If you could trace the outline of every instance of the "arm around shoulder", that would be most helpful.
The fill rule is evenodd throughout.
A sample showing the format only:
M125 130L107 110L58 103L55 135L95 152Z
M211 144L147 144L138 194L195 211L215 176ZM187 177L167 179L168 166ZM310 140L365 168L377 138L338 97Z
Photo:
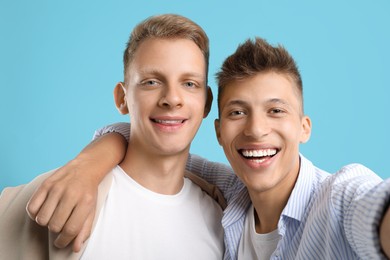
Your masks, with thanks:
M68 245L73 240L75 253L80 250L82 244L89 236L95 211L98 186L105 176L123 159L126 152L127 142L120 134L114 133L110 133L102 136L95 140L90 144L75 158L59 169L51 176L44 181L35 192L28 203L27 209L32 219L42 226L48 226L50 230L59 234L55 242L56 246L62 248Z
M233 193L240 188L242 183L234 173L231 167L225 164L216 162L209 161L199 156L194 154L190 154L186 166L186 170L202 178L206 181L218 187L218 188L222 193L225 199L228 201Z

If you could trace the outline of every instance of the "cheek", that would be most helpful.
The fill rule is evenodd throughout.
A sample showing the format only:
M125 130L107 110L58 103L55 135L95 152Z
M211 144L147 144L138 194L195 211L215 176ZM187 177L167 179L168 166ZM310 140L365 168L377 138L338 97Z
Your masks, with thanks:
M279 130L278 130L286 141L287 142L294 144L296 143L298 145L302 136L302 132L301 125L294 121L292 122L286 122L278 126Z
M202 114L203 114L205 107L205 103L204 99L201 99L195 102L191 102L193 103L189 105L191 106L195 109Z
M203 96L200 96L196 97L188 98L185 105L189 108L196 117L199 117L200 120L203 120L206 102L204 97Z
M129 113L132 118L140 117L141 115L146 113L150 111L151 102L145 102L145 98L139 98L139 99L135 101L133 100L128 100L129 104Z
M202 93L196 93L198 94L193 93L189 96L187 96L187 104L193 107L194 108L204 108L206 103L206 98L204 94Z
M275 125L272 127L278 131L283 132L283 133L292 136L290 135L295 135L300 127L299 123L297 123L297 120L293 119L296 117L291 116L289 117L284 118L277 120L275 120Z
M220 126L220 143L223 147L224 149L228 149L232 144L236 131L236 129L235 124L223 123L221 123Z

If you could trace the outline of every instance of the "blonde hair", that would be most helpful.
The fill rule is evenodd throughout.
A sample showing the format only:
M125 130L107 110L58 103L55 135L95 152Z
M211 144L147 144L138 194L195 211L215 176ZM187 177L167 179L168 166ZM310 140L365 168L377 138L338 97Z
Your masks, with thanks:
M123 58L124 66L124 76L126 81L127 69L132 60L137 49L144 40L152 38L173 39L188 39L193 41L198 46L202 53L203 53L206 65L206 82L207 78L209 61L209 41L207 35L201 27L194 22L187 18L176 14L165 14L163 15L151 16L137 25L133 30L127 43Z

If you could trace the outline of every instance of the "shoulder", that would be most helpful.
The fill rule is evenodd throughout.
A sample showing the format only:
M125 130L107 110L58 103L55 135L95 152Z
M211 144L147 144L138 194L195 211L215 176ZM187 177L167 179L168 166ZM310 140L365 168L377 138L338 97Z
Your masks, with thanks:
M326 202L339 210L344 210L344 208L348 208L351 202L363 197L378 187L382 180L381 178L368 168L361 164L356 163L343 166L333 174L323 174L321 169L315 167L315 172L320 173L315 176L320 176L317 181L313 191L316 196L316 201L322 203Z
M7 211L20 208L20 209L24 210L28 201L34 192L44 180L54 173L56 169L49 171L38 176L30 182L26 184L14 187L8 187L4 189L1 193L0 198L0 217Z
M46 228L38 225L28 217L26 210L26 206L29 199L36 189L48 176L54 172L54 170L38 176L34 180L27 184L14 187L5 188L0 195L0 233L8 235L0 237L0 255L4 252L7 256L22 259L36 259L43 258L47 251L46 249L48 244L48 233ZM23 246L23 250L19 249Z
M328 198L333 208L340 217L349 212L354 208L360 205L366 207L371 199L375 197L374 192L380 187L383 182L381 178L368 168L360 164L349 164L341 168L336 172L327 177L321 184L321 188L319 193Z
M211 184L202 178L188 171L185 172L185 177L192 181L192 183L193 183L200 187L201 190L207 194L212 198L219 204L222 209L225 209L227 205L226 200L225 200L223 195L219 188L215 185Z
M356 164L351 164L344 166L330 177L330 181L333 187L337 189L347 190L352 189L358 191L364 191L371 188L379 183L383 180L371 170L363 165L355 163Z

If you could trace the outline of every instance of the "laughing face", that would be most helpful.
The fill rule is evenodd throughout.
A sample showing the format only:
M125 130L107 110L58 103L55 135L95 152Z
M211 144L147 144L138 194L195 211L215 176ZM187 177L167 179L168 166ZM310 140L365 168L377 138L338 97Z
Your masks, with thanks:
M116 88L117 104L119 108L121 101L126 102L131 121L131 145L137 152L154 153L169 155L184 152L188 152L191 142L208 110L206 104L207 97L206 74L206 66L204 57L198 46L192 41L184 39L162 39L152 38L143 41L136 51L133 59L129 66L125 87Z
M219 143L223 146L224 152L237 175L246 185L250 192L260 193L272 190L276 191L290 187L294 184L299 171L299 144L308 140L310 136L311 124L309 118L302 115L302 102L294 83L288 76L274 72L264 72L248 78L230 83L225 88L220 99L220 119L215 122L216 131Z

